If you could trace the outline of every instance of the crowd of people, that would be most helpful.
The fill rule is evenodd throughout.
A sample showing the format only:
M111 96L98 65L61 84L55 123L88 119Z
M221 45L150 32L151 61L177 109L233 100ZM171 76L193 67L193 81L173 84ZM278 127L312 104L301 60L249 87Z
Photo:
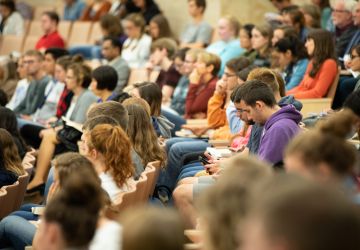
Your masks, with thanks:
M23 206L0 220L0 248L21 249L32 245L34 249L165 249L187 249L184 229L196 229L201 243L196 249L222 249L347 250L360 249L360 176L359 172L360 96L360 2L353 0L314 0L302 6L294 5L291 0L270 0L279 13L266 13L262 24L240 23L237 17L226 15L220 18L215 29L204 17L207 5L206 0L187 0L190 21L181 32L172 31L168 19L172 13L163 13L154 0L85 1L79 0L65 0L62 18L54 11L44 11L40 20L43 34L34 48L19 55L0 55L0 191L17 182L19 177L30 174ZM133 191L151 162L158 162L161 169L148 205L120 212L119 218L110 215L123 195ZM0 36L25 34L25 20L31 19L31 6L14 0L0 0ZM61 20L99 22L102 36L95 43L69 47L58 31ZM306 114L301 112L306 99L320 99L326 97L332 98L332 107L319 114ZM130 72L141 69L148 71L148 81L129 83ZM36 158L29 169L28 157ZM219 142L227 147L216 148Z

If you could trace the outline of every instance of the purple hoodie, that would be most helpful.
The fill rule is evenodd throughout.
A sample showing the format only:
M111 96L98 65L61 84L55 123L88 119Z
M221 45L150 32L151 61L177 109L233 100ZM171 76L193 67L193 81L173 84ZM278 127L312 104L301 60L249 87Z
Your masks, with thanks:
M260 159L267 161L273 164L277 164L282 162L283 158L283 153L285 148L289 142L299 131L299 127L298 125L302 118L301 112L300 114L292 104L284 106L270 117L265 123L260 142L259 152L258 152Z

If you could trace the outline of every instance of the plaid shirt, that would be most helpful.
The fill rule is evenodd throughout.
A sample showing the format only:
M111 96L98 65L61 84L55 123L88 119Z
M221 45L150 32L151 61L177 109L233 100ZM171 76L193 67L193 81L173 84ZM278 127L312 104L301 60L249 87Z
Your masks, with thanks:
M57 108L56 115L59 119L66 113L69 106L70 106L71 100L73 96L73 93L66 88L65 87L60 97Z

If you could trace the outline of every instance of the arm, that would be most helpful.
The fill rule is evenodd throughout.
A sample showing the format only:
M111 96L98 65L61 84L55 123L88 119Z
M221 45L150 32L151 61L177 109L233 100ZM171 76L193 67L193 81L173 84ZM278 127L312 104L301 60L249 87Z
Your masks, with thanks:
M194 103L197 96L196 97L196 92L199 86L200 85L196 84L190 83L189 86L188 94L187 94L185 106L185 114L186 118L191 118L191 114L194 113L193 110L193 103Z
M225 100L225 96L220 94L216 91L209 101L208 104L207 118L208 126L212 128L217 128L225 125L226 121L226 111L224 108Z
M143 35L143 36L139 42L139 43L137 47L138 51L137 55L138 65L139 67L143 67L147 61L149 57L150 53L151 40L152 39L147 36Z
M299 64L294 67L293 70L293 74L290 80L286 85L286 90L288 91L298 86L302 80L306 72L307 64L308 64L308 60L304 59L300 62L298 62Z
M231 134L235 134L239 133L241 129L242 129L244 124L237 115L237 111L233 103L231 101L230 103L226 110L226 115L227 119L230 129Z
M328 60L323 63L323 64L318 73L318 75L316 78L316 82L313 87L313 88L305 91L297 92L299 93L294 92L294 96L296 99L309 98L321 98L325 96L331 85L336 77L338 71L336 62L333 60Z

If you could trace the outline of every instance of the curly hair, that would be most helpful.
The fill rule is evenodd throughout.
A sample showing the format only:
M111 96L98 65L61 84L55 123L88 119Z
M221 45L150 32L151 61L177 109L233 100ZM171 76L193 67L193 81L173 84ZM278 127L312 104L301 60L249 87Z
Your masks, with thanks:
M133 176L135 171L131 156L131 145L130 141L128 137L124 131L120 126L112 126L108 124L97 125L90 133L89 144L89 149L94 149L103 155L106 167L105 172L109 171L118 187L122 187L126 183L127 179Z
M141 105L137 104L130 104L125 106L129 114L129 121L127 133L129 137L134 149L140 156L145 167L149 162L156 161L160 161L162 166L164 162L166 157L164 150L162 150L158 142L156 133L152 125L150 116L147 112Z

